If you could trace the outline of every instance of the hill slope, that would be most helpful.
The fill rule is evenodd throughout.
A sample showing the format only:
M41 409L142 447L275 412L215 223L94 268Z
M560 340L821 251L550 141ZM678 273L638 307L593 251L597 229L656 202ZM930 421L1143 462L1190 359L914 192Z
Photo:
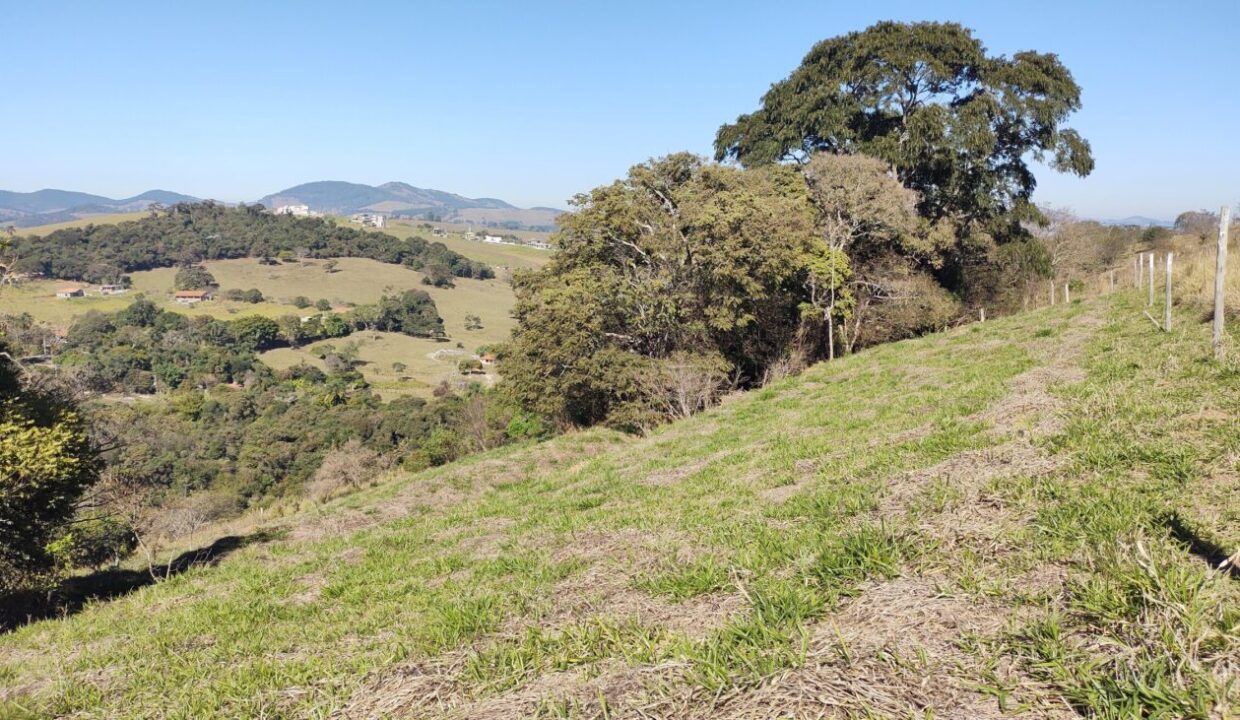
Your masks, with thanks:
M66 619L35 623L0 638L0 714L23 707L73 717L648 717L731 718L839 716L1036 717L1110 716L1209 717L1235 712L1240 582L1210 571L1206 559L1240 543L1234 424L1240 405L1237 368L1200 361L1208 349L1204 326L1184 322L1175 334L1158 334L1134 300L1120 295L1115 305L1077 303L882 347L806 372L640 439L597 430L488 454L420 474L395 474L377 487L215 545L214 567L198 567Z
M367 211L387 214L434 218L446 221L474 222L494 226L508 226L516 229L549 230L554 228L554 218L563 211L547 208L521 209L501 200L490 198L471 198L438 190L418 188L402 182L391 182L376 186L338 181L319 181L299 185L265 196L257 202L271 208L292 204L305 204L312 210L325 213L348 214Z
M0 191L0 222L18 227L33 227L57 223L65 223L95 215L140 211L155 203L169 205L179 202L196 202L197 198L164 190L151 190L131 198L115 199L79 192L49 189L27 193Z

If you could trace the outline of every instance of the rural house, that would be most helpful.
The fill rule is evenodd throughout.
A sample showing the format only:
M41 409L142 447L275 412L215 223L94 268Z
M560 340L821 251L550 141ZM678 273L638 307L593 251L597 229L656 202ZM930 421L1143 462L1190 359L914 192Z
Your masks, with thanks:
M125 286L118 284L104 284L100 286L100 295L114 295L123 294L128 291Z
M175 302L184 305L192 305L202 301L211 299L212 295L210 291L202 290L187 290L185 291L177 291L174 296Z
M385 227L386 223L386 218L384 215L375 213L358 213L351 216L351 220L356 223L366 226L373 227L381 229Z
M56 298L63 298L83 297L85 294L83 289L79 287L61 287L56 293Z

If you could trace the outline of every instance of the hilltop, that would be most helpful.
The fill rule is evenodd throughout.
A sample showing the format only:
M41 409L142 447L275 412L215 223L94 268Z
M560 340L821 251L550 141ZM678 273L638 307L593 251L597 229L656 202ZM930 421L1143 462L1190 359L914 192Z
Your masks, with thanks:
M34 192L24 193L0 190L0 223L21 227L31 227L71 221L92 216L145 210L152 204L170 205L180 202L197 202L198 198L165 190L151 190L129 198L115 199L81 192L51 189L45 189Z
M302 203L318 213L349 214L366 211L451 222L472 222L480 224L542 231L554 229L554 218L564 211L544 207L521 209L496 198L470 198L439 190L419 188L402 182L390 182L377 186L339 181L318 181L295 186L260 198L257 202L271 208Z
M170 566L170 577L62 619L34 623L0 638L0 714L11 716L448 718L533 717L1010 717L1224 717L1236 711L1240 583L1210 567L1238 545L1233 419L1240 406L1236 365L1209 363L1206 326L1186 321L1166 335L1145 320L1135 296L1110 299L1077 302L878 347L806 371L639 438L598 429L489 452L422 473L391 471L372 487L323 506L308 504L282 517L254 515L197 533L204 550Z

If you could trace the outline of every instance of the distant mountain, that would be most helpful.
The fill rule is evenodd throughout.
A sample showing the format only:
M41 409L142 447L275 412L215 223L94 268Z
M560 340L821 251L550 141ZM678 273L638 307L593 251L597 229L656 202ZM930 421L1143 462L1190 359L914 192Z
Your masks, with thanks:
M545 207L522 209L496 198L471 198L439 190L420 188L401 182L390 182L377 186L337 181L317 181L296 186L262 197L257 202L270 208L303 203L313 211L336 214L350 214L360 212L373 212L387 215L432 219L449 222L469 222L490 226L532 230L549 230L554 228L554 218L564 211Z
M133 197L119 200L86 193L53 189L45 189L28 193L5 191L0 190L0 223L22 227L29 227L73 220L100 214L140 211L155 203L167 205L183 202L196 202L197 198L183 194L162 190L151 190Z
M1151 218L1143 216L1130 216L1116 220L1103 220L1102 223L1110 225L1147 227L1154 226L1171 228L1175 222Z

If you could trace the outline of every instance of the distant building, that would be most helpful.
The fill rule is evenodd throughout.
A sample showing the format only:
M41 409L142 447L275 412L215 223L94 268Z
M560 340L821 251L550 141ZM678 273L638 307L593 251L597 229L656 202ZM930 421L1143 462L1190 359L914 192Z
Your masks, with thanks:
M480 359L483 365L490 365L494 364L497 360L497 356L491 352L486 354L482 355Z
M487 234L483 236L483 242L494 244L501 244L505 242L503 236L496 236Z
M117 284L105 284L100 286L100 295L113 295L124 294L129 289L124 286Z
M366 226L383 229L386 225L386 218L384 215L375 213L358 213L351 216L351 220L356 223Z
M82 297L86 294L83 289L79 287L62 287L56 293L56 298L67 298Z
M305 216L312 216L317 215L306 204L293 204L280 206L273 210L273 214L282 215Z
M194 290L192 291L176 291L174 295L174 299L176 303L186 305L191 305L213 298L212 292L205 290Z

